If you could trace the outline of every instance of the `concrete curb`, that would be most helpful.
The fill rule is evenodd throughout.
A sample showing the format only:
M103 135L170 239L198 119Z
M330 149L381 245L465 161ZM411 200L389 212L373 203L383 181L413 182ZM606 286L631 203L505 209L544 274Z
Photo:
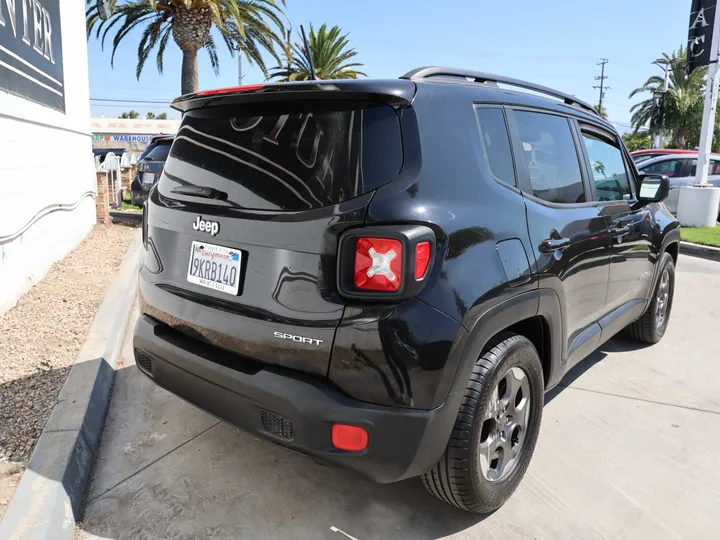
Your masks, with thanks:
M684 255L688 255L716 261L720 261L720 248L719 248L686 242L680 242L680 253Z
M139 233L128 249L117 273L110 285L58 398L57 402L41 435L28 465L0 523L0 539L35 540L71 540L74 534L75 523L88 482L100 436L115 374L115 364L120 354L127 325L137 291L137 277L142 243Z

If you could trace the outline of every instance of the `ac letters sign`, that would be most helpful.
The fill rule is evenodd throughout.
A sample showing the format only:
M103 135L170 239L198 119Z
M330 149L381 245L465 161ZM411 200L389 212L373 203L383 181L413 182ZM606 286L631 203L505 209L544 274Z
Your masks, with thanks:
M65 90L64 83L61 26L59 4L60 0L0 0L0 88L14 94L65 113Z

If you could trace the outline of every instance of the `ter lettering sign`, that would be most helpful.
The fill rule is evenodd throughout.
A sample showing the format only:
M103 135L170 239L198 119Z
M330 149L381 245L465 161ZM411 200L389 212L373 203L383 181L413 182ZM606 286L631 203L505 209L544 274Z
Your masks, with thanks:
M711 47L713 35L713 25L715 14L717 0L692 0L688 37L686 70L689 74L694 68L708 65L711 59Z
M0 0L0 88L9 92L64 112L65 108L65 97L63 73L63 62L59 0Z

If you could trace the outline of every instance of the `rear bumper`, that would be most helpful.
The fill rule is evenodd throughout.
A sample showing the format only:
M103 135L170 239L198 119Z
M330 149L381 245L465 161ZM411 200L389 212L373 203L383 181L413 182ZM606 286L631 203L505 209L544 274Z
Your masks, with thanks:
M134 334L134 346L139 368L159 385L191 403L226 421L277 444L337 466L353 470L380 483L388 483L418 475L432 467L442 455L457 414L456 397L451 395L448 403L432 410L401 408L374 405L350 398L325 380L261 363L226 352L191 338L144 314L137 321ZM336 449L331 445L331 429L334 422L361 426L367 430L369 437L368 447L360 452L349 452ZM138 350L147 355L138 357Z

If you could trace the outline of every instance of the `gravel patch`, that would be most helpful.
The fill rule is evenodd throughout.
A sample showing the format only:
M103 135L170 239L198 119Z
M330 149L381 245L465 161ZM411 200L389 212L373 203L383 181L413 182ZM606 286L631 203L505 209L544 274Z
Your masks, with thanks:
M55 404L57 396L77 355L110 283L138 228L121 225L104 226L98 224L69 256L54 264L46 276L20 299L16 306L0 316L0 463L16 462L22 465L27 462ZM13 475L0 475L0 493L3 493ZM0 517L4 512L8 497L0 497Z

